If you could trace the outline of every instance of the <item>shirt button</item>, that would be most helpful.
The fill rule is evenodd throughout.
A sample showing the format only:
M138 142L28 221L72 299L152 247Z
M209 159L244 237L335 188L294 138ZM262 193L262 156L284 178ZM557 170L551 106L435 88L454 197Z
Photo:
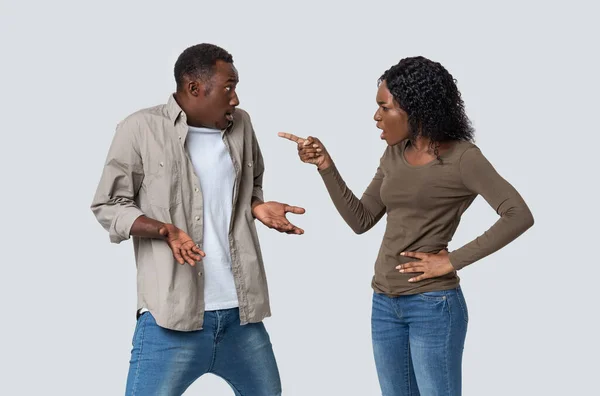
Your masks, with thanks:
M194 190L195 192L199 192L199 188L197 186Z
M252 163L250 161L247 165L248 167L252 167Z
M200 216L196 216L195 219L197 221L201 220L200 219Z
M178 137L180 141L182 138L181 136Z
M201 276L202 276L202 272L198 272L198 275Z
M164 167L164 163L162 162L159 163L160 167Z

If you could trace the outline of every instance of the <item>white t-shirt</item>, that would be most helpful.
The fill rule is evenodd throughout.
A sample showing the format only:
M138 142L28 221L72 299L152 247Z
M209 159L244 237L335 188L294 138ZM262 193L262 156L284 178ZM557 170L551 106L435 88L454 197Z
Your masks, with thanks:
M204 276L204 298L206 311L234 308L239 306L238 299L233 277L229 241L229 231L232 212L235 172L230 154L223 140L221 130L205 128L189 127L189 132L186 139L187 148L196 173L199 179L203 201L204 228L203 233L203 250L207 255L203 258Z

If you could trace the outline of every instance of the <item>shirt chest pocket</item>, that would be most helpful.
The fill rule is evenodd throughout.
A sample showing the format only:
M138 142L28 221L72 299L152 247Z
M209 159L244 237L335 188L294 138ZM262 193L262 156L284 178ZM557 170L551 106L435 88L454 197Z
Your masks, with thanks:
M148 195L148 199L151 205L167 209L174 207L182 202L182 188L181 175L182 171L180 162L171 160L155 160L151 161L148 167L149 174L146 177L146 187Z

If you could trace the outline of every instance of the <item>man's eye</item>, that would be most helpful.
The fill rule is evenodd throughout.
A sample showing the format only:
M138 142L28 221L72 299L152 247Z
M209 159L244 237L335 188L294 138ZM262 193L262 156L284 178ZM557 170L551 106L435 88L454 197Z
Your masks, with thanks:
M383 106L381 107L384 112L388 110L388 108Z

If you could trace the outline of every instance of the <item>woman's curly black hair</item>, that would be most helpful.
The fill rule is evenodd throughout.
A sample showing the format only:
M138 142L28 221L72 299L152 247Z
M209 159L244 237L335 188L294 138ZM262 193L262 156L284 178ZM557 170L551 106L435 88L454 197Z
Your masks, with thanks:
M378 84L385 81L390 92L401 108L407 113L412 142L419 136L430 138L430 146L439 160L439 154L438 150L440 142L455 140L474 141L474 130L469 119L465 113L464 104L454 78L441 64L420 56L405 58L385 72L378 80Z

